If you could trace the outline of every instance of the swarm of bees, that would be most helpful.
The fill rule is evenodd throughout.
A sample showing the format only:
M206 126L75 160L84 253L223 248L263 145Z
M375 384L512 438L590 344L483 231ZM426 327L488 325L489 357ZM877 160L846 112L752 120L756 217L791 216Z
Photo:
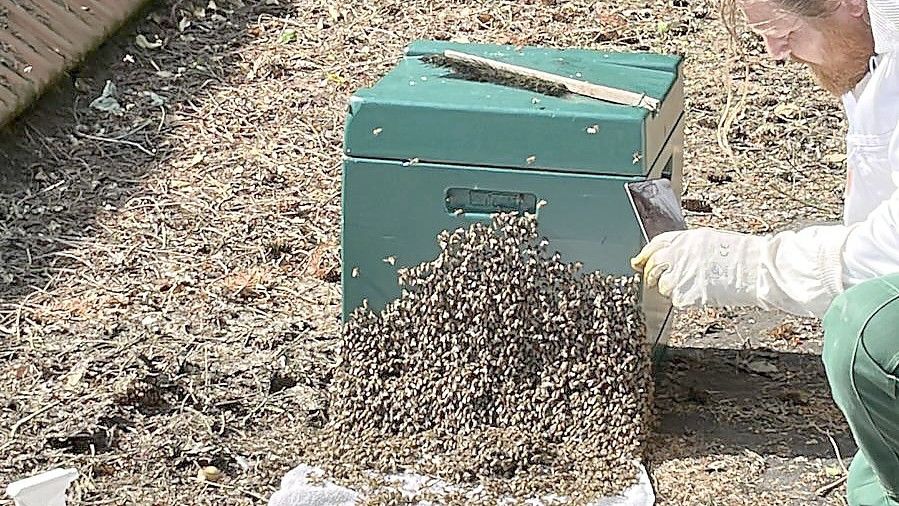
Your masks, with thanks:
M580 263L565 263L539 234L535 215L499 214L490 222L439 234L440 253L435 260L398 272L403 294L377 313L364 306L354 313L344 329L344 341L331 388L329 422L321 435L329 444L317 444L317 461L337 478L359 489L369 470L386 473L412 471L458 484L477 485L478 496L465 495L462 503L543 497L549 494L577 503L615 494L635 482L649 422L652 385L650 351L639 306L639 279L635 276L611 276L583 271Z

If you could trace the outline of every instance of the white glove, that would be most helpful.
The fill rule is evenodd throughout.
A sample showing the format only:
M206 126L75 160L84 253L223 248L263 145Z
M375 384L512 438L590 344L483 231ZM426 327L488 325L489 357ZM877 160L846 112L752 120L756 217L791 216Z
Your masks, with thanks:
M685 231L668 232L653 239L632 262L635 269L644 271L645 286L652 288L657 286L662 295L669 298L676 307L696 306L700 305L715 306L729 305L736 306L757 305L756 291L760 253L766 242L765 238L704 228Z
M700 306L756 306L765 309L778 308L798 315L809 316L822 316L833 300L843 289L841 278L842 266L841 251L848 229L841 226L808 227L800 232L785 232L772 236L756 236L703 228L662 234L653 239L632 262L633 269L644 272L644 281L649 288L658 287L659 292L670 299L675 307Z

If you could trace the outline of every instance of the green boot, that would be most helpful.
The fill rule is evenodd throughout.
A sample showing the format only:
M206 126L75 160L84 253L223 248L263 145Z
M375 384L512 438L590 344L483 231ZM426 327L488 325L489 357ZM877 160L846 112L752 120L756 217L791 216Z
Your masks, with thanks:
M859 451L851 462L847 483L847 498L849 506L899 506L899 502L889 499L874 471L863 454Z

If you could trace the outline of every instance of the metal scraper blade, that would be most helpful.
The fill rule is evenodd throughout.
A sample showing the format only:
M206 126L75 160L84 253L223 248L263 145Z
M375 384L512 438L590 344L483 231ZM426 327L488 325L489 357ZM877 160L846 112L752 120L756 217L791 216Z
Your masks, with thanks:
M656 179L625 184L625 189L647 243L660 234L670 231L687 229L679 201L668 179ZM669 300L661 295L657 290L646 289L644 284L641 306L644 314L647 336L657 353L662 353L672 322L672 307Z
M661 233L677 230L686 230L686 225L679 201L674 192L670 181L666 179L655 179L644 181L626 183L625 188L645 239L648 242Z

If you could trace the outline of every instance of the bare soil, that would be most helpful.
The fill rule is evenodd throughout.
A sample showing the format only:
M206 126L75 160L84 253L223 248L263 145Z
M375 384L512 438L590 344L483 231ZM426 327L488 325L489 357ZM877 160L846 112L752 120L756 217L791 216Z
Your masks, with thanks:
M323 396L339 346L339 233L342 124L347 97L385 73L415 37L685 54L688 110L685 189L690 223L764 234L802 223L839 219L842 190L844 121L836 100L814 86L801 66L769 63L756 39L745 36L745 55L735 55L714 3L705 0L635 1L542 0L478 2L458 0L163 0L108 44L0 137L0 483L58 466L76 466L82 475L72 490L72 504L264 504L285 472L302 460L299 443L326 420ZM821 330L815 322L755 311L706 310L680 314L668 363L659 373L657 408L661 420L647 461L662 505L779 505L842 504L842 488L815 493L841 476L834 443L847 461L853 450L847 427L831 401L820 362ZM109 79L116 83L125 113L119 117L88 107ZM198 481L198 469L212 464L224 471L219 482ZM152 44L135 44L139 33Z

